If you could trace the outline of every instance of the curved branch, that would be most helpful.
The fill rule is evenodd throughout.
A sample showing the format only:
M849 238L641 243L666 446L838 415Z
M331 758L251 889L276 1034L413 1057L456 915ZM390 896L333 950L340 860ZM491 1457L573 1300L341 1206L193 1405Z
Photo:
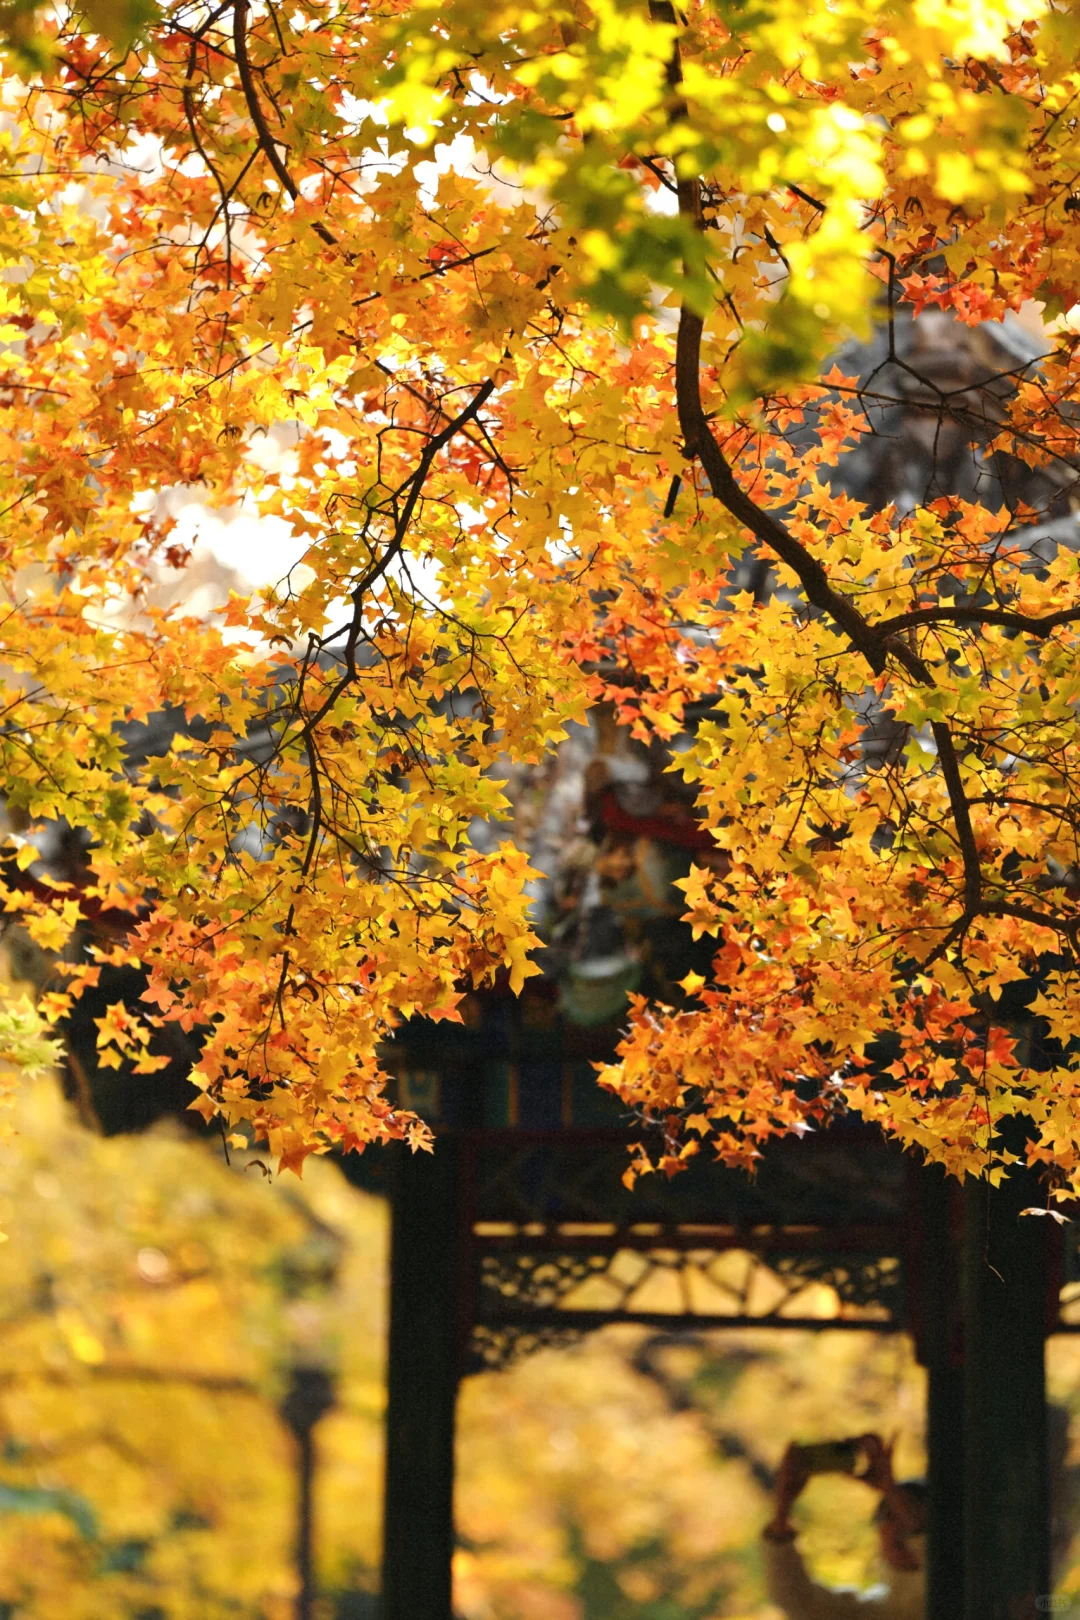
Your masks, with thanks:
M773 514L757 505L737 482L711 428L702 403L700 389L700 353L704 319L684 302L680 311L677 336L675 386L679 423L687 458L700 460L715 498L796 573L809 602L828 615L879 676L885 669L887 654L882 640L854 604L833 588L822 565ZM703 230L700 180L681 176L677 186L680 217L699 232ZM680 51L676 42L668 63L667 81L673 93L670 116L677 122L687 118L687 107L678 90L682 80ZM678 20L671 0L650 0L650 14L654 20L673 27Z
M944 721L933 721L931 727L952 812L963 864L964 878L965 912L977 914L981 908L982 886L982 871L970 813L970 808L964 789L955 747L950 729Z
M1080 608L1063 609L1044 616L1034 617L1010 610L973 607L932 607L910 611L884 621L875 627L877 633L884 637L909 628L947 624L995 625L1017 630L1044 639L1058 626L1080 622Z
M397 517L392 538L382 556L373 562L350 593L354 610L348 628L344 656L345 668L315 711L298 725L311 779L308 807L310 822L300 874L301 881L307 878L313 866L324 825L324 805L319 755L315 739L317 728L345 691L357 680L356 649L361 632L364 597L403 549L416 505L438 453L474 418L496 387L494 379L487 379L453 421L429 439L412 474L397 492L399 496L407 490L404 507ZM274 1009L285 1029L284 996L291 964L291 952L286 944L274 999ZM297 716L303 703L306 678L317 649L324 643L312 635L301 669L293 711ZM286 941L294 934L294 905L290 905L283 931Z
M809 602L827 614L865 659L876 676L884 672L887 656L882 637L852 602L834 589L821 562L771 513L756 504L737 482L707 420L700 396L700 351L704 320L684 304L680 314L676 355L676 400L686 456L701 461L714 496L783 562L797 575Z
M925 972L938 961L963 937L980 917L1007 917L1028 923L1065 937L1075 956L1078 949L1078 935L1080 931L1080 916L1072 919L1057 916L1017 902L980 899L974 906L965 905L964 911L950 926L941 941L920 963L920 971Z
M1076 948L1078 931L1080 931L1080 916L1072 918L1058 917L1021 903L1008 901L984 901L979 907L979 915L1010 917L1066 936L1072 946Z
M480 410L495 389L495 380L487 379L470 401L455 418L429 440L422 453L415 471L397 493L409 490L403 508L396 520L393 537L382 557L371 565L351 593L354 603L359 605L360 600L370 588L386 571L390 564L403 548L415 508L436 456L468 423L476 418Z
M294 202L302 196L281 156L268 125L258 95L247 49L246 23L250 0L235 0L233 23L234 48L240 82L259 145L283 188ZM332 246L337 246L337 237L320 221L313 221L312 228L323 241Z
M797 575L807 600L829 617L877 676L884 672L890 655L924 688L936 685L929 668L916 650L889 630L900 628L894 621L875 626L831 583L824 567L775 515L758 505L739 485L711 428L701 400L700 356L704 319L684 302L680 311L676 349L675 385L678 416L686 455L701 462L713 493L723 506ZM964 915L973 916L980 912L982 896L982 869L953 737L945 721L936 721L931 725L955 827L964 872ZM700 183L694 179L679 179L679 216L701 231ZM651 15L661 22L675 23L675 11L669 0L651 0ZM681 64L677 44L668 67L668 81L674 91L681 82ZM685 103L677 99L673 107L674 118L686 117Z

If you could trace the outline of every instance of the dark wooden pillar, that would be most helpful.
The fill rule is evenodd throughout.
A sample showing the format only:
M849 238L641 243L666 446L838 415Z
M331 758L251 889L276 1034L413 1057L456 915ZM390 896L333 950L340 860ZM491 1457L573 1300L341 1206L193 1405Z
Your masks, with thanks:
M965 1620L1040 1620L1050 1592L1050 1551L1044 1353L1047 1314L1048 1246L1045 1220L1019 1216L1024 1207L1039 1204L1044 1196L1026 1173L1012 1174L998 1189L970 1179L966 1186L963 1279L964 1335L964 1512Z
M927 1370L927 1583L926 1620L959 1620L964 1613L963 1511L964 1491L964 1382L960 1317L959 1188L938 1166L926 1166L917 1171L919 1199L919 1352Z
M453 1491L455 1406L459 1368L458 1299L458 1145L451 1136L438 1139L434 1155L396 1150L392 1196L388 1386L384 1515L383 1620L452 1620Z

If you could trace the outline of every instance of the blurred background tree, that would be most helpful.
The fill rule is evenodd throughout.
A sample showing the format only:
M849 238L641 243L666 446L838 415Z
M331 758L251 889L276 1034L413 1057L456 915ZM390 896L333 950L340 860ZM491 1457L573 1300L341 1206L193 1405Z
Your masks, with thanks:
M294 1361L320 1352L337 1371L337 1405L320 1426L319 1553L323 1585L330 1590L371 1588L379 1535L385 1215L382 1201L350 1187L330 1163L312 1167L301 1185L269 1184L252 1155L232 1157L166 1123L140 1139L97 1137L75 1121L56 1087L47 1082L25 1091L17 1107L17 1135L4 1146L0 1168L0 1222L10 1236L0 1255L0 1614L46 1620L98 1620L104 1615L152 1620L212 1620L234 1614L276 1620L294 1612L295 1446L277 1411ZM330 1244L336 1252L332 1296L312 1299L311 1261Z
M502 1373L480 1375L463 1385L458 1523L465 1542L456 1567L460 1607L469 1620L752 1620L775 1613L764 1602L757 1542L767 1511L773 1470L791 1436L814 1439L890 1425L901 1431L900 1467L910 1474L922 1470L923 1377L905 1339L858 1334L739 1330L668 1340L636 1327L612 1327L569 1350L543 1351ZM832 1476L816 1481L806 1500L806 1551L825 1579L864 1585L872 1581L876 1543L869 1521L873 1499L864 1486Z

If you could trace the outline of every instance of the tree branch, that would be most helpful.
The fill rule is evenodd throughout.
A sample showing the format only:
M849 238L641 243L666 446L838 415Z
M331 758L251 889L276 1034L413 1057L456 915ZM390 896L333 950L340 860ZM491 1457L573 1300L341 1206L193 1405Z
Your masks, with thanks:
M887 637L905 629L946 623L954 624L996 625L1030 634L1040 639L1047 637L1056 627L1080 621L1080 607L1062 610L1040 617L1032 617L1012 610L975 607L946 607L942 606L913 610L884 621L874 627L878 636Z
M1072 918L1060 917L1017 902L989 900L981 903L978 915L1009 917L1024 921L1066 936L1075 949L1080 925L1080 916Z
M299 190L281 156L268 125L259 99L247 50L246 23L250 0L235 0L233 23L234 46L238 71L242 89L255 130L258 143L284 189L294 202L301 198ZM313 221L312 228L327 245L337 246L337 237L320 221Z
M982 887L981 865L970 815L970 809L964 789L957 756L950 729L944 721L933 721L931 727L955 825L963 863L964 879L965 912L975 915L981 909Z
M852 647L861 654L875 675L883 674L890 654L920 686L937 685L923 658L886 625L872 625L851 600L833 587L823 566L775 515L759 506L738 483L711 428L701 400L699 363L704 320L684 302L680 311L676 350L675 385L679 422L687 458L700 460L713 493L722 505L797 575L807 600L830 618ZM958 758L948 724L940 720L931 725L963 863L965 916L978 915L982 896L982 871ZM699 181L684 177L678 182L679 214L697 230L702 230ZM650 12L655 20L673 24L677 21L671 0L651 0ZM675 92L681 82L681 62L676 44L668 68L668 81ZM677 97L672 114L677 120L686 116L685 103Z
M361 631L364 597L372 585L384 574L396 556L402 551L416 506L435 458L462 428L475 417L495 388L494 379L486 380L463 410L426 444L416 468L395 494L395 499L408 489L404 507L396 518L393 535L383 555L372 563L352 590L353 614L348 627L344 656L345 668L313 713L298 723L311 781L308 806L310 820L299 880L307 879L315 860L324 824L324 806L318 750L315 739L317 728L345 691L357 680L356 647ZM306 679L315 655L326 642L313 635L300 672L292 711L298 718L303 704ZM285 1029L284 998L291 961L290 949L286 942L274 998L274 1009ZM295 902L289 909L283 931L285 941L294 935ZM278 750L285 742L284 732Z
M676 355L676 400L686 456L701 461L714 496L783 562L796 574L809 602L827 614L867 662L875 675L883 673L888 658L881 636L850 601L833 588L821 563L774 515L757 505L739 486L713 434L702 405L700 391L700 353L703 319L684 304L680 313Z

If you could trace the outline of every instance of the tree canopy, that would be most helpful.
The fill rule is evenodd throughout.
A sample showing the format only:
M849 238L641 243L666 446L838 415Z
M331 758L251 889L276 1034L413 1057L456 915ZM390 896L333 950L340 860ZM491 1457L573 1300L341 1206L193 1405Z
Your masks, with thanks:
M620 1064L601 1079L664 1128L667 1169L704 1144L742 1162L770 1135L853 1108L960 1172L1013 1162L996 1129L1012 1113L1029 1121L1027 1153L1064 1193L1080 1180L1076 867L1080 592L1073 522L1080 327L1075 311L1080 15L1064 0L693 1L533 0L299 0L151 5L96 0L84 10L9 10L0 201L3 667L0 785L10 822L3 902L65 976L40 1009L56 1021L105 962L140 961L150 977L142 1016L119 1004L100 1021L101 1059L152 1071L155 1020L201 1032L200 1109L233 1132L246 1120L288 1168L311 1152L428 1132L387 1098L378 1051L402 1018L454 1018L467 987L535 972L525 852L476 831L504 814L506 763L535 761L601 700L641 737L672 741L714 842L684 885L692 928L718 945L711 977L690 976L682 1008L636 1007ZM196 489L209 507L245 506L296 536L296 564L275 589L206 615L165 604L161 584L185 568L175 498ZM977 474L885 503L849 496L835 470L900 397L915 398L930 442L959 432ZM900 323L936 310L968 328L1029 316L1034 299L1045 316L1028 357L946 386L897 346ZM848 374L843 349L880 327L887 347L870 375ZM1018 1040L1007 988L1036 976L1032 1039ZM739 591L735 569L749 556L770 568L768 591ZM87 919L99 933L91 952L66 948ZM686 732L686 708L707 698L710 716ZM49 861L59 824L73 857Z

